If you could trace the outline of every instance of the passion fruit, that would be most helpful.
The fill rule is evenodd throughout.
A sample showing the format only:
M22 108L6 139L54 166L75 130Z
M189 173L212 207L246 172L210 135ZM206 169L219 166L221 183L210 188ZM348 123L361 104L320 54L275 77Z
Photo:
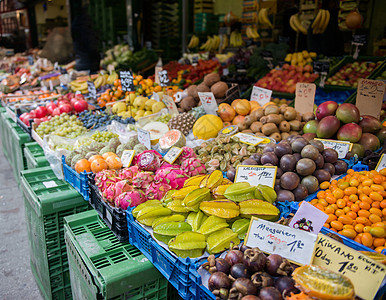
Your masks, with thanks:
M282 188L288 190L292 190L296 188L299 184L300 183L300 179L298 175L296 173L292 172L287 172L283 174L280 179L280 183Z

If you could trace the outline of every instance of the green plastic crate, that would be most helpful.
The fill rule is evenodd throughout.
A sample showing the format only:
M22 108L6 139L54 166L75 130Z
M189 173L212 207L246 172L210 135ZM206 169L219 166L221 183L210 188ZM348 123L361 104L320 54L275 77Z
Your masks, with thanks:
M138 249L126 242L121 244L95 211L88 211L79 214L70 216L65 218L65 238L70 269L70 274L72 289L73 299L133 299L177 299L178 295L168 288L168 282L162 275Z
M30 249L30 259L31 269L42 294L45 299L72 299L68 262L64 237L64 217L88 210L88 204L84 201L82 196L77 192L66 182L57 178L50 167L42 167L21 172L21 187L25 204L26 220Z
M27 169L32 169L40 167L49 166L49 163L45 157L44 152L40 145L36 142L29 142L31 143L26 143L24 149L24 153L26 164Z
M11 129L17 125L9 116L6 112L5 112L1 114L1 127L2 145L2 149L5 156L10 164L12 165L12 160L10 150L11 152Z
M11 130L10 143L10 152L9 154L11 158L11 163L13 171L14 177L18 184L20 184L20 171L27 169L26 159L24 155L24 144L31 141L31 137L26 133L18 126L14 126Z

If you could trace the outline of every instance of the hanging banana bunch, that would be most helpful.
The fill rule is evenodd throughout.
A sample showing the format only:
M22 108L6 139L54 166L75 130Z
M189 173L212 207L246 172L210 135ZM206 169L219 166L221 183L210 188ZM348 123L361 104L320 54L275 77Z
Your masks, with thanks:
M197 36L193 35L192 36L187 47L190 49L195 48L199 45L199 38Z
M299 17L299 13L298 13L291 16L289 22L290 26L295 32L299 33L299 32L305 35L307 35L307 31L305 27L301 24Z
M315 34L323 34L326 29L329 23L330 19L330 14L328 10L320 9L317 14L311 26L312 28L312 33Z
M269 8L261 8L258 14L258 22L263 25L270 27L268 28L273 28L273 26L268 17L268 14Z

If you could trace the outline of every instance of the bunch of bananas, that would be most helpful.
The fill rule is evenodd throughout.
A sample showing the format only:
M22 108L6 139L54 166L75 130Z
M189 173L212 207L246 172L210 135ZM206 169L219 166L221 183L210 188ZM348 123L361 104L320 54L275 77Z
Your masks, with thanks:
M187 47L190 49L198 47L199 43L199 38L197 36L193 35L192 36Z
M251 26L248 26L246 29L246 34L249 39L256 39L260 37L260 36L255 28Z
M302 34L307 35L307 30L301 23L299 18L299 14L298 13L293 15L290 18L289 23L291 27L294 31L298 33L301 32Z
M71 82L70 81L70 85L73 92L75 92L79 91L83 94L89 93L88 92L88 86L86 81L82 81L82 82L75 80Z
M313 22L311 26L313 30L312 31L313 34L321 34L325 31L330 20L330 14L328 10L320 9Z
M220 38L221 42L220 47L221 51L225 50L228 46L229 44L229 40L227 35L225 34L221 35Z
M94 83L96 89L107 84L113 84L116 79L118 79L118 74L114 72L115 73L109 74L111 75L104 74L100 74L95 78ZM83 94L87 94L88 92L88 88L87 81L81 81L75 80L69 83L73 92L79 91Z
M215 51L219 49L220 43L220 37L217 35L212 36L214 37L208 36L208 37L206 42L202 45L201 45L200 49L202 50L209 51Z
M266 26L270 28L273 28L273 26L268 17L268 14L269 8L261 8L258 14L258 22L261 24Z
M94 81L95 88L97 89L102 86L107 84L107 81L109 76L106 74L99 74L97 78Z
M243 42L241 33L237 31L232 31L230 37L230 46L233 47L239 47L243 46Z

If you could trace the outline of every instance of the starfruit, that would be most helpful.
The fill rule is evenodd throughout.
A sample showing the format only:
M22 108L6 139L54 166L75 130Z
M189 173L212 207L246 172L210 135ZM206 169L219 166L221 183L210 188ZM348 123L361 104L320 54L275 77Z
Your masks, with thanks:
M238 202L250 199L254 199L255 189L256 188L252 186L247 182L239 182L233 184L229 187L227 189L224 194L225 197L230 200Z
M175 192L172 196L173 200L184 200L184 199L189 193L190 192L195 190L198 189L198 186L186 186L188 187L183 187L183 188Z
M262 200L264 200L264 198L260 191L257 187L256 185L255 190L255 194L254 192L255 199Z
M250 224L250 220L248 219L237 219L232 225L232 231L238 234L238 238L241 239L245 239L246 234L248 230Z
M225 219L220 218L215 216L209 216L202 224L198 231L196 232L198 232L205 235L207 237L211 234L215 232L224 228L228 227L228 224Z
M202 255L205 249L206 245L206 241L205 236L199 233L195 232L185 232L178 235L174 238L169 241L168 245L169 249L173 252L178 256L184 258L188 257L193 258L198 257Z
M199 186L201 182L207 175L197 175L192 177L191 177L187 179L184 183L184 187L191 186L195 186L199 187Z
M147 226L151 226L154 220L160 217L169 215L173 212L168 208L155 206L148 206L139 211L137 217L137 221L142 224Z
M169 236L153 233L154 238L166 244L168 244L168 243L173 237L174 236Z
M258 199L264 200L272 204L276 201L277 197L277 195L275 191L272 187L265 185L258 184L255 191L255 197L256 195L256 191L259 191L263 198L263 199L256 197Z
M180 200L174 200L170 202L165 206L170 209L174 212L177 213L187 213L190 211L187 208L182 205L182 201Z
M221 181L221 185L228 185L233 184L233 182L226 178L223 178L222 183Z
M160 201L161 201L161 203L165 206L170 202L173 200L172 195L177 191L175 190L171 190L167 192Z
M207 249L210 254L214 254L219 253L229 248L234 245L238 245L240 243L240 239L236 236L239 234L233 232L230 228L224 228L209 235L207 239Z
M145 202L140 204L135 208L132 211L132 215L136 218L137 216L139 211L145 207L152 207L157 206L162 207L162 203L158 200L149 200Z
M215 188L212 190L212 194L215 200L216 199L221 199L225 198L224 194L226 190L230 185L230 184L228 185L220 185Z
M175 236L183 232L190 231L192 231L192 226L187 223L183 221L171 221L173 222L169 222L163 223L158 225L153 228L154 233L163 235L168 236Z
M241 217L247 218L251 218L253 216L270 221L276 221L279 217L280 212L278 208L272 204L262 200L253 199L251 200L246 200L239 203L240 207L240 213Z
M221 184L223 180L223 176L222 171L218 170L214 170L209 176L206 185L206 187L212 190L213 189L220 185L222 185Z
M201 211L197 212L192 212L188 215L187 219L187 223L188 223L192 226L192 230L194 231L198 231L202 224L208 217Z
M200 188L192 191L188 194L187 195L182 202L182 205L185 206L188 211L193 211L198 212L199 210L199 206L202 201L206 201L211 199L210 189L206 188Z
M176 222L181 221L181 222L185 221L185 216L184 216L180 214L173 214L175 215L170 215L165 217L161 217L154 220L152 224L152 226L153 228L157 226L158 225L169 222Z
M235 202L228 200L225 199L221 200L205 201L201 202L200 207L201 210L208 215L211 215L226 219L231 219L237 217L239 214L239 207Z
M205 188L207 185L208 180L209 176L210 175L205 175L201 180L199 186L201 188Z

